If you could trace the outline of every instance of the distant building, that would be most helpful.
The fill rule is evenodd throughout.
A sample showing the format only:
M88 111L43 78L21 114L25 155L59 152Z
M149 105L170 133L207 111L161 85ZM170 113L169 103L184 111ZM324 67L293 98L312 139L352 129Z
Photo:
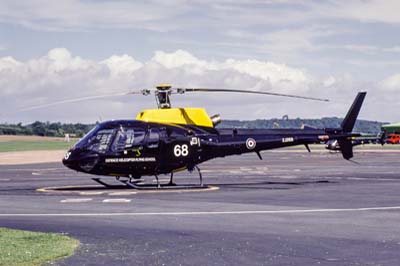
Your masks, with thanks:
M386 133L387 134L396 133L400 134L400 123L394 123L396 124L392 124L382 125L382 131L385 131Z

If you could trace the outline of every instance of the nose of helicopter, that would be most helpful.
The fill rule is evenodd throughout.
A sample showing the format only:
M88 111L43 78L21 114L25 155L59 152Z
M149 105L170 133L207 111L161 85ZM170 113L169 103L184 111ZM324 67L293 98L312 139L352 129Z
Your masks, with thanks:
M79 148L72 148L66 152L64 158L62 159L62 163L67 167L74 170L84 172L91 172L96 166L99 161L99 157L98 154L91 151L84 150Z
M79 170L79 168L77 160L74 160L73 157L73 151L74 150L70 149L65 154L62 160L62 163L67 167L74 170Z

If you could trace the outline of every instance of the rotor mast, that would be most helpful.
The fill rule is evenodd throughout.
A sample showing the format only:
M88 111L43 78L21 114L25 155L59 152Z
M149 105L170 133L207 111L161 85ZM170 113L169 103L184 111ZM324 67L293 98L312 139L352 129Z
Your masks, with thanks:
M169 84L161 84L157 86L156 87L155 95L157 103L159 109L167 109L171 108L170 96L171 94L171 87L173 87Z

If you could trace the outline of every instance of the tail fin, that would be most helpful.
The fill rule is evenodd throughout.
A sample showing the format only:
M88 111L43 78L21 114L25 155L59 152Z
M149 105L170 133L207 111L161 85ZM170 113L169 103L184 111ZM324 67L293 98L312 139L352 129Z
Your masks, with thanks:
M352 132L354 126L358 115L365 97L366 96L366 92L359 92L356 97L353 103L346 116L342 122L341 127L344 133L345 132Z
M360 110L366 95L366 92L359 92L356 97L353 103L346 116L342 122L341 127L343 133L351 133L353 129L358 116ZM353 156L353 145L351 139L338 139L338 142L344 159L348 160L352 158Z

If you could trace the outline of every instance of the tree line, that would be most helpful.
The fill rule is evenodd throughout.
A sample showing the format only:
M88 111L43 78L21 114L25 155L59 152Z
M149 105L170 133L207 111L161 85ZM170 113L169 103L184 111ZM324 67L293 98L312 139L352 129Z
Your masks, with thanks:
M90 124L74 123L76 124L68 123L62 123L58 122L54 123L37 121L33 123L26 125L22 125L21 123L15 124L0 124L0 135L34 135L41 136L60 137L64 137L66 133L72 136L81 137L89 131L96 124Z
M15 124L0 124L0 135L35 135L40 136L63 137L68 133L72 136L81 137L94 127L98 122L92 124L49 122L43 122L37 121L31 124L23 125L21 123ZM299 118L293 119L289 119L285 118L281 119L271 119L249 120L239 121L241 120L223 120L217 127L222 128L300 128L305 125L317 128L338 128L343 118L331 117L330 118L312 119L303 119ZM375 121L357 120L354 131L371 134L378 134L381 130L381 126L386 123Z
M220 125L217 125L221 128L225 127L228 128L234 127L235 128L294 128L300 128L304 126L308 126L316 128L339 128L343 118L331 117L327 117L319 119L300 119L302 118L290 119L285 118L279 119L265 119L245 121L235 120L228 120L222 121ZM382 124L389 124L385 122L362 120L357 120L353 131L363 133L374 134L378 134L381 130Z

